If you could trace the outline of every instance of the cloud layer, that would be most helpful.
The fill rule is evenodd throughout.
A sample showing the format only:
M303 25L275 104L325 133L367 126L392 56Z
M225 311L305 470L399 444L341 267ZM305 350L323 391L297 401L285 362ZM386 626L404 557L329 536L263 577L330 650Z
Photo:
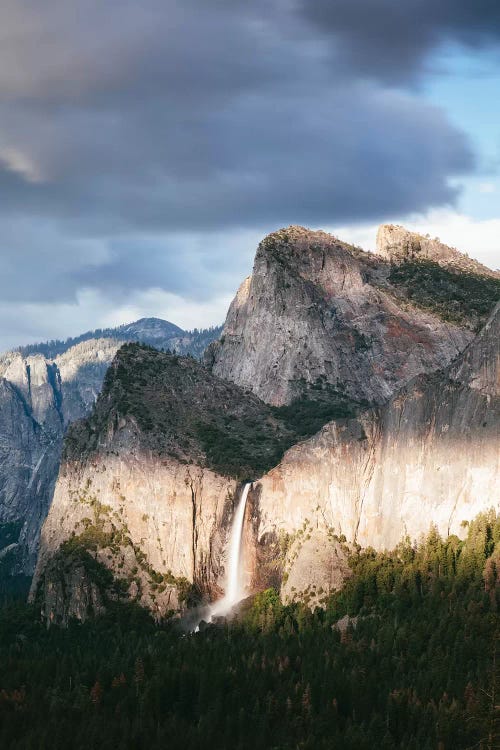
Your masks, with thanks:
M391 83L406 84L417 81L419 76L429 68L429 55L440 45L448 43L459 44L474 50L490 46L496 48L500 39L500 5L494 0L409 0L403 2L398 0L300 0L299 4L303 17L315 24L319 34L330 41L332 61L346 60L350 70L355 70L366 77Z
M83 289L91 289L121 306L128 295L154 289L203 303L234 288L253 253L255 237L271 228L292 223L319 225L363 221L368 222L453 204L457 194L449 179L474 169L474 155L465 135L456 129L441 110L423 101L415 87L437 45L449 41L472 45L494 44L500 13L496 3L416 0L403 4L390 0L288 0L149 0L73 1L5 0L0 10L0 294L4 302L47 305L76 302Z

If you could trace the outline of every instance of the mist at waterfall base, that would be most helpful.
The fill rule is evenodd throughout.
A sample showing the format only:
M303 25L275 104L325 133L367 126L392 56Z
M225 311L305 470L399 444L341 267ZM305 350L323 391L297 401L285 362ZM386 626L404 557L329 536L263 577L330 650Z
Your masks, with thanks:
M222 598L205 607L197 608L183 618L190 632L198 632L201 622L210 623L216 618L228 616L236 605L246 596L245 586L242 581L241 560L241 551L244 520L248 494L252 483L247 483L244 487L233 517L226 555L226 572L225 593Z

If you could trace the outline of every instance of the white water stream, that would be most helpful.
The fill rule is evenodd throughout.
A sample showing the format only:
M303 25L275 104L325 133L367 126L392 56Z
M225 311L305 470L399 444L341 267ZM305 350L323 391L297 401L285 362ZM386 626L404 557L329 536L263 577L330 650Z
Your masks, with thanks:
M247 499L251 484L247 483L244 487L233 517L226 557L226 570L225 593L221 599L213 603L205 610L195 626L191 625L190 629L196 633L199 629L199 624L202 618L205 622L211 622L215 617L226 616L236 604L244 598L246 593L241 568L241 552L243 529Z
M230 533L229 545L227 553L226 572L226 587L224 597L210 606L210 620L215 616L223 616L229 612L233 606L243 599L245 595L245 590L242 581L241 569L240 565L241 559L241 547L243 527L247 499L251 484L247 483L244 488L234 515Z

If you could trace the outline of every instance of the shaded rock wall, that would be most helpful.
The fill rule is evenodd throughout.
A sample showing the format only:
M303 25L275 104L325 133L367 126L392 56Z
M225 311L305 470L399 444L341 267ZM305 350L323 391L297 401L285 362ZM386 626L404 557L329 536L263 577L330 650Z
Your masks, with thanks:
M430 313L411 306L389 282L390 265L375 256L348 245L323 232L314 232L296 226L271 234L259 245L252 275L240 288L229 310L221 340L210 346L206 359L215 374L251 390L263 400L274 405L282 405L304 396L314 383L328 383L341 389L352 398L381 404L399 388L418 374L443 367L455 357L473 337L468 328L449 324Z
M124 340L143 340L154 344L200 355L201 349L219 333L218 329L203 331L186 332L168 322L157 319L144 319L131 324L101 331L101 339L85 333L77 339L30 346L21 352L10 352L0 356L0 556L4 549L3 568L10 573L32 573L35 565L41 526L47 514L52 498L60 460L63 439L67 426L90 412L101 389L105 373ZM9 529L7 551L2 543L2 529Z
M380 549L391 549L406 536L415 540L435 525L442 535L464 535L463 523L492 507L500 510L500 405L498 385L499 307L474 342L451 367L427 376L420 376L380 409L368 411L356 419L327 424L318 435L291 448L278 466L259 481L259 539L285 532L293 536L303 527L305 536L317 539L327 534L345 537L347 541ZM296 590L305 589L309 581L308 563L299 556L291 563ZM328 573L324 566L323 575L326 588Z

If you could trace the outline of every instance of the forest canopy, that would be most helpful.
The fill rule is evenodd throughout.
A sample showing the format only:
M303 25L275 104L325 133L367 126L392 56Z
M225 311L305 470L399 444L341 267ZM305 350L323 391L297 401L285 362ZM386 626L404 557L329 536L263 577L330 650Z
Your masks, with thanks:
M137 606L119 605L102 618L83 624L73 622L68 629L45 628L32 608L14 601L4 602L0 615L0 747L18 750L113 748L226 749L275 748L370 750L374 748L410 750L452 750L496 747L499 659L497 652L500 563L500 521L493 513L480 516L470 524L465 542L453 536L444 541L434 529L421 544L401 543L393 552L357 551L350 559L353 574L342 590L330 596L325 610L311 611L300 602L284 606L275 590L265 590L246 602L239 620L186 636L173 624L157 625Z

